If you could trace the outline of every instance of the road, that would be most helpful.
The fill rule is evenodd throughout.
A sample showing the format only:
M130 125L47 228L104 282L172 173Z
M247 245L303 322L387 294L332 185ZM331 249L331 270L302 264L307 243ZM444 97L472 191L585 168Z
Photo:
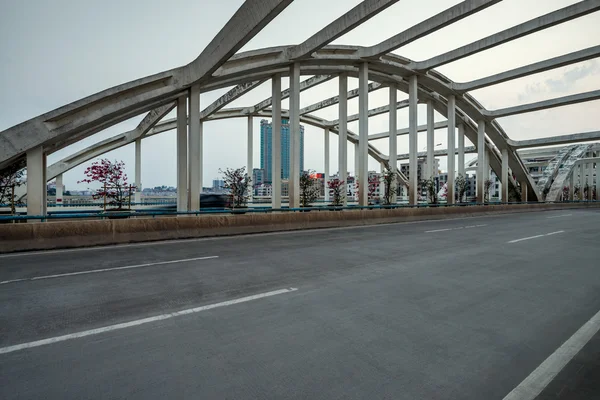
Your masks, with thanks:
M7 399L503 399L600 310L600 212L593 209L526 213L487 217L181 241L33 253L0 255L0 398Z

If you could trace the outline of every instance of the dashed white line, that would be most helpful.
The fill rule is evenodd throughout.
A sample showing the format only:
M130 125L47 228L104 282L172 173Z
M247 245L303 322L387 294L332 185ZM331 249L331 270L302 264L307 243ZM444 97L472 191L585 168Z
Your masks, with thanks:
M149 323L204 311L216 308L224 307L255 300L287 293L299 290L296 288L289 288L248 296L218 303L203 306L155 316L132 321L74 333L21 344L0 348L0 354L4 354L26 349L55 343L64 341L103 333L118 330Z
M502 400L534 400L542 391L557 375L565 366L589 341L600 329L600 310L584 325L576 332L515 388Z
M204 257L199 257L195 258L166 261L151 263L118 267L110 268L98 269L83 271L59 274L39 276L30 278L26 278L3 281L0 282L0 285L18 282L27 281L32 281L46 279L50 279L71 276L104 272L119 270L133 269L153 266L171 264L178 263L201 260L214 259L220 256L206 256Z
M564 217L568 217L573 215L571 214L565 214L563 215L559 215L547 217L547 219L559 218Z
M546 234L536 235L534 236L517 239L506 242L510 244L512 243L515 243L527 240L538 238L546 236L549 236L557 234L564 233L564 231L555 231L557 232L553 232Z
M441 229L425 231L425 233L431 233L448 231L455 230L469 229L470 228L483 227L487 226L487 224L483 224L481 225L475 225L462 227L450 228Z

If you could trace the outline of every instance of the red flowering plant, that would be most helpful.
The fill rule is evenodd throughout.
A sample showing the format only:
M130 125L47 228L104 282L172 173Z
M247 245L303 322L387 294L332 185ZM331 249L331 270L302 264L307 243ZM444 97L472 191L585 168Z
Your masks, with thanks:
M96 190L93 196L94 199L104 198L107 205L116 206L116 209L122 209L125 204L127 204L135 187L127 183L127 176L124 170L125 164L123 161L118 161L112 162L106 158L93 163L90 167L86 168L85 173L86 178L77 183L90 183L97 182L102 186Z
M328 189L330 189L332 196L332 203L331 205L335 206L339 206L343 205L343 202L345 198L345 182L337 178L328 181Z

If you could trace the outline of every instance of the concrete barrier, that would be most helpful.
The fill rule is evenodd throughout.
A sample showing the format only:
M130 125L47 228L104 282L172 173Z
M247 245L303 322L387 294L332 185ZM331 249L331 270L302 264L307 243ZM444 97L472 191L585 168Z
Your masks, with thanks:
M235 215L185 216L174 218L141 218L83 221L62 221L41 223L7 224L0 226L0 253L31 250L46 250L174 239L194 238L296 230L381 224L436 219L463 218L476 216L534 211L561 210L577 208L600 208L600 203L581 203L577 204L528 204L452 207L438 207L360 210L298 212L258 214L254 213Z

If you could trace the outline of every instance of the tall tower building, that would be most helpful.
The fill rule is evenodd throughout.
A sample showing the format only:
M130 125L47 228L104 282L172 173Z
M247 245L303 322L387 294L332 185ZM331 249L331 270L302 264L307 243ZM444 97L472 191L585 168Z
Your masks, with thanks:
M272 183L272 170L271 166L272 156L272 124L266 120L261 120L261 148L260 165L264 172L264 179L266 183ZM282 119L281 128L281 149L279 149L281 156L281 179L287 180L290 176L290 154L289 150L290 142L290 128L288 119ZM304 126L300 125L300 171L304 171Z

